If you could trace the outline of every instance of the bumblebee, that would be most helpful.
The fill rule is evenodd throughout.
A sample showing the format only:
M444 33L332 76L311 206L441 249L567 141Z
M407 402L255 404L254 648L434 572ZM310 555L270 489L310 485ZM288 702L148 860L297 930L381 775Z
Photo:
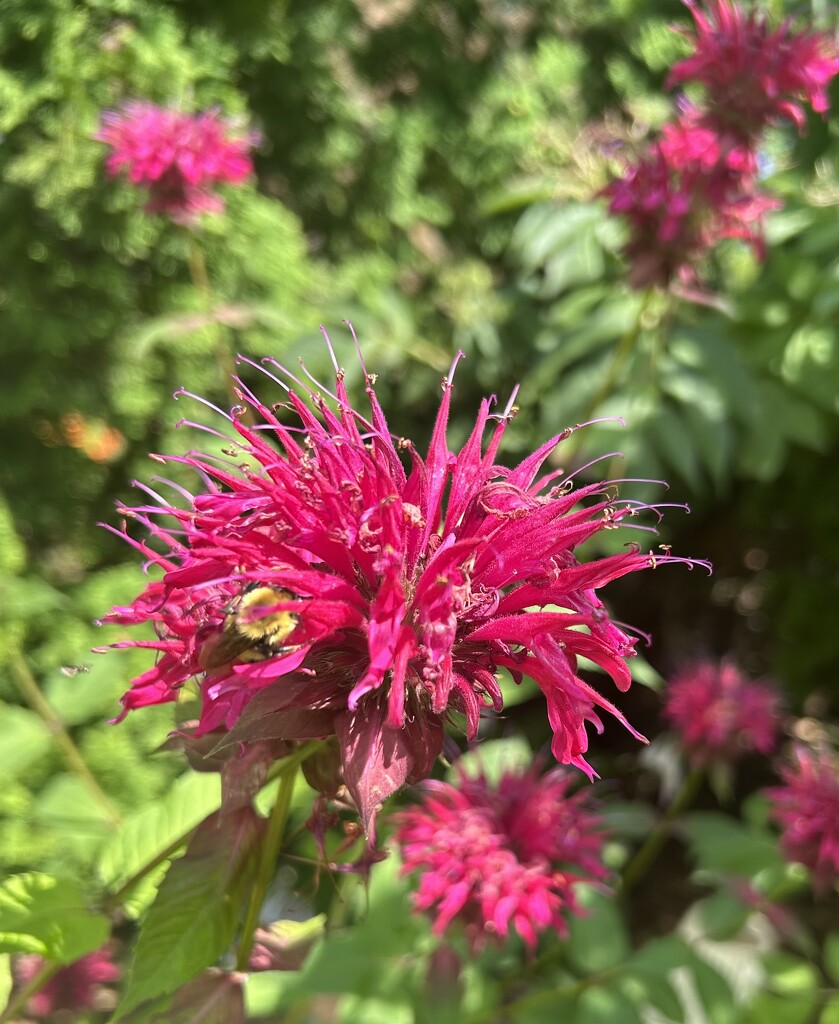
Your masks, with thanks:
M283 588L253 582L245 587L229 609L224 619L222 631L209 638L200 654L201 665L207 671L226 665L235 660L242 662L258 662L293 649L285 643L299 623L299 614L288 610L273 610L277 604L298 600L297 595Z

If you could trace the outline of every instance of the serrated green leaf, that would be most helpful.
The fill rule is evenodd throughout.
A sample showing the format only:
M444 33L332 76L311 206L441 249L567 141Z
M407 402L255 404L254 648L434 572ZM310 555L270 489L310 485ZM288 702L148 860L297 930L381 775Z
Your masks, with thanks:
M33 872L11 876L0 884L0 952L21 953L35 953L63 964L70 963L101 947L107 939L110 927L107 918L91 912L81 886L74 880L57 878L43 873Z
M192 838L183 857L172 863L153 903L142 924L125 990L114 1019L119 1020L145 1002L175 991L217 961L231 944L241 917L243 892L249 883L259 842L264 830L264 821L246 808L221 817L216 813L201 825Z
M568 956L570 962L585 973L598 973L623 963L629 955L631 947L623 919L614 898L591 887L581 885L576 888L575 894L584 914L578 917L572 917L569 923Z
M0 777L11 778L22 772L32 763L44 755L50 747L52 740L48 730L39 716L29 709L12 705L5 704L0 707Z
M103 884L111 889L117 889L147 865L163 854L180 838L184 838L220 805L220 780L216 773L187 772L176 781L165 795L126 820L102 851L98 865L98 875Z

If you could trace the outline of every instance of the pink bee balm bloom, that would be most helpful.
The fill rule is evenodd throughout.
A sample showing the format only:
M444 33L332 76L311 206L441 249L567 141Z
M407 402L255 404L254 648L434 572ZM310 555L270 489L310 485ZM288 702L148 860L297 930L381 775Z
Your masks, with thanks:
M38 1017L52 1020L55 1013L62 1010L73 1011L94 1009L97 994L103 984L115 981L120 977L120 969L112 962L110 952L102 948L60 969L38 992L31 996L26 1005L29 1012ZM14 962L14 977L20 986L25 986L36 976L47 962L42 957L32 954L17 957Z
M633 287L644 288L654 284L666 286L675 278L692 281L697 261L724 238L743 239L763 255L762 216L781 204L754 189L754 156L746 147L729 145L690 112L677 122L666 126L661 139L603 191L610 198L609 211L626 219L630 235L624 251L631 264L629 279Z
M253 169L249 151L255 140L253 135L232 135L231 125L214 110L193 115L178 110L162 108L147 102L134 101L125 104L120 110L104 112L97 139L113 149L106 163L107 173L114 178L124 171L130 182L148 190L149 198L146 208L149 212L164 213L177 223L192 223L200 213L221 211L224 205L222 199L212 191L213 186L222 183L238 184L249 176Z
M795 751L794 763L781 770L783 785L766 791L772 803L771 814L783 830L780 846L788 860L802 863L810 870L815 888L823 892L839 879L839 768L834 758L826 751L816 751L799 746Z
M602 482L576 488L562 470L542 472L543 463L569 431L552 438L511 470L494 461L513 412L491 415L492 399L482 402L474 429L460 452L450 452L446 436L454 368L443 384L443 397L425 458L408 440L392 435L374 390L374 376L367 375L368 415L353 409L336 363L335 395L303 384L278 367L299 392L254 362L284 393L296 426L288 426L237 377L237 392L247 407L220 414L228 457L195 454L154 458L193 467L207 491L193 495L177 485L178 505L145 488L158 503L122 510L150 530L156 546L126 537L161 574L132 604L112 610L106 621L128 625L153 622L158 639L124 641L111 646L154 648L160 658L123 697L124 710L176 700L183 683L197 677L202 691L198 735L217 729L233 730L230 742L272 738L294 740L338 735L344 779L368 829L378 804L406 782L427 778L443 743L444 720L454 711L464 715L467 735L474 738L483 709L504 706L496 675L500 668L535 680L545 695L556 759L594 774L586 760L586 722L601 730L600 712L607 711L632 731L621 712L577 673L578 655L598 663L622 691L632 682L625 659L633 655L635 640L612 623L596 591L617 577L679 559L642 553L637 549L580 562L573 552L581 543L639 511L633 502L616 505L614 491Z
M709 0L704 11L694 0L684 0L695 20L696 32L690 36L695 52L674 67L667 81L668 88L689 81L700 82L706 89L706 121L720 129L745 139L755 138L768 124L786 118L802 128L805 117L801 101L809 103L816 112L824 113L829 107L826 88L839 69L839 54L833 42L824 35L793 32L788 21L773 31L755 9L747 13L729 0Z
M535 946L539 932L550 929L567 934L566 915L575 912L574 884L584 879L602 881L608 874L602 862L602 821L581 793L569 797L570 775L560 768L541 777L537 767L526 772L506 771L495 787L482 775L470 778L461 771L456 786L434 780L426 783L422 803L399 814L396 838L401 848L405 873L416 872L420 875L419 889L414 898L415 908L435 914L434 933L440 936L455 919L463 923L474 949L482 945L488 936L503 940L513 927L530 947Z
M700 766L715 760L732 761L754 751L768 756L775 748L779 730L781 703L780 697L772 685L762 680L748 680L732 662L701 661L684 669L670 682L665 695L664 716L679 734L684 748L691 761Z

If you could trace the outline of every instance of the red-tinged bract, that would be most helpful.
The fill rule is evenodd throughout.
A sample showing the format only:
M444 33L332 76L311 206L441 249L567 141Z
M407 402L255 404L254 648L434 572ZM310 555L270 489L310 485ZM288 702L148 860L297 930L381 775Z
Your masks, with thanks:
M738 759L749 753L771 754L776 747L780 725L781 699L773 685L763 680L748 680L732 662L701 661L683 669L669 683L665 696L664 716L678 733L687 756L697 766L703 766L713 761L728 762Z
M249 176L253 169L249 152L256 139L251 134L235 132L231 125L214 110L193 114L174 109L162 108L148 102L132 101L118 110L104 112L97 138L112 148L105 167L113 178L124 172L130 182L148 191L147 211L168 215L174 222L186 224L193 223L201 213L222 211L225 203L213 188L220 184L239 184Z
M566 935L568 914L575 912L574 885L583 880L600 882L608 876L601 857L603 839L602 822L584 793L569 795L571 776L561 768L541 777L538 769L505 771L495 786L482 775L470 777L461 771L455 785L434 781L426 782L422 803L399 814L396 837L406 873L419 873L419 888L414 897L415 909L434 915L434 933L440 935L455 921L463 925L473 948L478 948L489 939L502 940L514 930L532 948L541 932L551 930Z
M48 1020L54 1020L53 1015L61 1011L89 1010L94 1008L97 994L103 985L118 980L121 971L112 961L110 951L103 949L92 953L62 968L27 1001L27 1010L35 1016ZM16 957L14 964L14 973L17 983L22 987L29 983L48 962L35 954Z
M826 891L839 880L839 766L834 756L826 750L816 751L800 746L795 750L793 763L781 770L783 785L768 790L772 816L782 828L781 847L787 859L804 864L810 870L814 888L820 892Z
M728 0L710 0L704 8L692 0L685 0L695 21L696 32L688 35L694 48L692 54L673 68L667 82L668 87L690 82L702 83L706 92L704 121L722 134L730 133L743 140L755 140L768 125L783 119L791 120L800 130L805 123L804 101L820 114L826 112L829 105L826 88L839 70L839 52L828 36L794 32L787 21L774 30L755 8L747 12Z
M577 657L592 659L625 691L632 681L625 659L633 654L635 641L611 621L596 592L616 577L677 559L628 547L624 552L580 562L573 552L582 542L636 514L637 504L616 501L614 488L601 483L579 487L561 470L543 471L544 463L567 433L554 437L510 470L495 462L512 414L492 415L492 400L483 401L473 431L460 452L450 452L446 437L453 378L447 378L427 455L391 433L367 375L368 416L352 408L339 370L334 396L296 382L296 390L259 366L287 395L287 411L297 422L289 427L238 378L236 387L245 405L225 417L228 456L155 457L195 468L206 490L194 495L178 487L181 501L174 505L146 487L157 503L123 511L150 531L154 540L129 539L160 574L132 604L112 610L106 621L123 624L154 623L158 639L123 641L112 646L152 648L159 659L123 697L124 710L176 700L180 688L193 677L201 681L200 733L233 729L231 740L339 738L343 776L368 828L379 803L406 782L427 778L443 744L444 723L453 711L463 716L468 737L475 737L483 709L504 706L496 674L501 669L534 679L545 695L555 758L594 774L586 760L588 722L600 731L603 710L630 728L620 711L577 673ZM261 619L270 638L250 644Z

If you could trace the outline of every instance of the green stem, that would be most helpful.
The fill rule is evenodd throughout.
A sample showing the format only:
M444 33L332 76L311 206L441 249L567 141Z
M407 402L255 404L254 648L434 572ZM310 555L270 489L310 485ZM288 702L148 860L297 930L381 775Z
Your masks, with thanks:
M60 718L41 692L37 682L21 653L14 649L9 656L10 666L21 692L28 704L43 720L68 768L81 780L112 824L118 826L121 822L121 816L91 772Z
M668 807L635 855L623 871L619 891L622 895L628 892L646 872L655 860L668 837L672 821L694 801L704 779L703 769L694 769L687 776Z
M187 261L192 282L201 297L208 315L213 312L213 294L202 248L194 236L190 236L187 251ZM235 392L233 378L236 373L236 367L227 332L217 321L215 325L216 340L215 357L223 382L234 404L239 404L240 400Z
M261 849L261 854L257 877L251 893L251 897L243 927L237 962L237 970L247 971L258 925L260 912L274 874L288 815L297 774L296 769L297 765L287 765L281 776L276 802L269 821L267 833Z
M62 964L47 961L41 968L30 980L26 985L13 995L0 1017L0 1024L14 1021L19 1010L23 1008L32 996L48 983L60 969Z

